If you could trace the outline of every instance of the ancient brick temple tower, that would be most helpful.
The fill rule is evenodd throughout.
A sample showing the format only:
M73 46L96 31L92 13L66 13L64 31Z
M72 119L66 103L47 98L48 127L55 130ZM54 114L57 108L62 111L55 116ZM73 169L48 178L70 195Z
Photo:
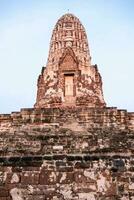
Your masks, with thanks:
M35 106L37 108L51 107L66 106L80 106L82 105L92 107L104 107L105 105L102 89L102 81L96 65L91 65L91 58L89 49L88 45L87 36L84 28L78 18L71 14L65 14L59 19L54 28L50 44L50 47L48 59L46 67L42 69L42 72L38 79L38 83L37 100Z
M53 31L47 65L43 69L38 81L37 99L34 108L23 108L18 112L13 112L10 114L0 114L0 200L134 200L134 112L127 112L127 110L121 109L114 107L107 107L103 98L102 85L101 77L96 66L91 65L91 59L85 30L79 20L71 14L66 14L59 19Z

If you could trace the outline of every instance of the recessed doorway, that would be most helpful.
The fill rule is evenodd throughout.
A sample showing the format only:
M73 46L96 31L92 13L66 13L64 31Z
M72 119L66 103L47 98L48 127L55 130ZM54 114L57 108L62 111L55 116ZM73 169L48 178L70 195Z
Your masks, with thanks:
M69 97L70 95L70 97L74 96L74 74L66 74L65 77L65 97L68 96Z

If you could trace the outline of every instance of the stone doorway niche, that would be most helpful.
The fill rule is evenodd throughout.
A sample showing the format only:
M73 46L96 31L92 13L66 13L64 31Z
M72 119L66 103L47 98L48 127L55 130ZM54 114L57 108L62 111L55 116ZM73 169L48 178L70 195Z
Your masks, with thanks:
M64 74L64 91L65 103L72 104L74 103L75 99L75 94L74 79L74 73L66 73L68 74Z
M65 96L74 96L74 74L66 74L65 77Z

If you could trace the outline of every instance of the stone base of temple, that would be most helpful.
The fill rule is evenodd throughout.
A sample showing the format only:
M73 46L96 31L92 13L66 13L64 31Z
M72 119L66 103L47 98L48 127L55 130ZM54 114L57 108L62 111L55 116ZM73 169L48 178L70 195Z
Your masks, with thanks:
M73 106L68 107L60 106L62 107L48 108L24 108L19 112L13 112L10 114L0 114L0 131L5 129L4 128L5 126L8 131L8 128L19 126L19 127L23 127L26 125L28 126L33 125L31 126L41 125L45 126L46 123L49 123L51 126L51 123L58 123L60 126L65 127L68 122L71 123L76 123L80 126L83 125L87 128L96 128L100 129L109 128L123 130L123 129L134 130L134 112L127 112L127 110L120 110L115 107L106 107L102 108L88 107Z
M130 113L125 110L119 110L115 107L97 108L80 107L78 108L74 107L70 108L53 108L37 109L31 108L27 109L23 109L19 112L14 112L8 115L1 114L0 117L0 200L17 200L50 199L54 200L56 199L67 200L78 199L82 200L87 199L97 200L104 199L134 199L134 184L133 177L134 169L133 165L134 161L134 150L133 146L134 130L134 113Z

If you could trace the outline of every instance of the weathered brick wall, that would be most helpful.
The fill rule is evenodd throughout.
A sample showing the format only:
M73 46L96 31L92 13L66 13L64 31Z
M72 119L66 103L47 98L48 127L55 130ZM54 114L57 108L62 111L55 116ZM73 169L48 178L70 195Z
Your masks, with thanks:
M69 129L65 128L59 128L55 126L53 127L40 128L34 127L20 128L12 129L8 132L0 132L0 155L3 156L8 155L12 156L25 155L31 155L54 154L84 154L103 153L104 155L108 153L126 153L133 154L134 148L134 132L127 130L106 129L102 130L93 130L87 129L84 131L73 131Z
M85 129L82 127L99 129L110 128L114 128L122 130L123 129L127 129L134 130L134 113L128 113L127 110L119 110L115 107L97 108L92 108L86 107L82 106L84 107L74 107L70 108L66 107L56 108L34 109L34 108L25 109L21 109L21 112L12 112L10 116L10 114L1 114L0 117L0 130L1 132L3 126L3 130L7 130L14 126L15 127L21 127L26 125L35 127L36 126L42 127L40 126L46 127L48 123L50 125L54 124L57 125L61 127L68 127L68 126L74 130L79 130L80 126L81 127L83 131Z
M20 157L0 158L0 164L2 165L0 169L0 199L3 200L25 200L23 199L32 200L42 200L47 199L60 200L58 199L65 200L79 199L82 200L114 200L119 199L123 200L134 199L134 157L116 155L116 156L106 156L100 155L96 156L88 155L62 155L48 155L36 157L32 156L30 157Z
M134 200L134 142L133 119L133 113L129 113L125 110L118 110L114 108L97 109L91 108L58 108L54 109L22 109L20 112L9 115L0 115L0 200L29 200L44 199L54 200L58 199L69 200L77 199L84 200L125 200Z

